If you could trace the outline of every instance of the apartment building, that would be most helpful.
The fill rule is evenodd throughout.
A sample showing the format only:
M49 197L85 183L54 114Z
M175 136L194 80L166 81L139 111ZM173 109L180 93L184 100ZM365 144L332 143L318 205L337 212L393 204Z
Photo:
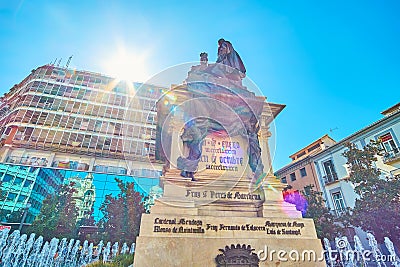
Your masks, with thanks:
M6 171L16 166L55 171L63 170L64 178L56 182L57 186L69 177L79 177L84 178L93 173L93 184L97 191L93 194L97 207L108 192L116 189L114 178L118 177L125 181L135 181L139 189L145 194L151 186L157 185L162 168L154 159L156 128L156 102L167 89L158 86L124 81L101 74L88 71L82 71L50 65L45 65L35 69L24 79L13 87L0 98L0 163ZM13 188L17 190L18 184L11 182L18 178L24 177L23 184L30 179L25 175L15 174L11 180L4 179L8 173L2 174L2 189L8 192ZM13 205L2 206L11 212L31 202L29 198L20 198L18 194ZM30 214L35 216L37 212L31 205ZM42 196L47 195L51 191L43 191Z
M337 142L327 135L325 135L310 144L289 156L292 161L288 164L275 172L275 176L280 179L282 183L286 183L290 187L289 191L304 191L307 186L311 185L313 188L313 190L319 191L321 190L320 185L318 181L318 177L312 160L312 156L317 154L323 150L330 147Z

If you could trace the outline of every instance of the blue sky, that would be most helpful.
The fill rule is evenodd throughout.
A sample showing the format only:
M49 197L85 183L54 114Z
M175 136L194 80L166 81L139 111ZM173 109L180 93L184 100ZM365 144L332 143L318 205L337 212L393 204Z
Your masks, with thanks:
M208 51L210 61L216 60L217 40L222 37L231 41L245 63L247 74L271 102L286 104L286 108L276 119L277 146L274 161L275 170L290 162L288 156L326 133L339 140L381 118L381 111L400 101L400 2L395 1L179 1L0 1L0 93L4 93L21 80L34 68L61 58L61 65L65 65L68 57L74 55L70 67L114 75L129 76L130 79L141 80L174 65L198 60L200 51Z

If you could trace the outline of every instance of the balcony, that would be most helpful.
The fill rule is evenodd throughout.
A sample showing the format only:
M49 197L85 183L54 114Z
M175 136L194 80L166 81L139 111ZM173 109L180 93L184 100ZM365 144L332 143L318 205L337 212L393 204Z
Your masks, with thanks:
M323 176L324 181L325 185L328 184L335 183L333 182L338 181L338 177L336 172L334 172L325 176Z
M384 163L389 165L398 161L400 161L400 150L397 148L391 151L387 152L383 157L383 161Z
M46 158L44 157L41 158L37 157L30 157L32 158L26 157L21 157L9 156L6 161L8 163L20 164L24 165L37 166L43 166L43 167L47 166L48 162Z

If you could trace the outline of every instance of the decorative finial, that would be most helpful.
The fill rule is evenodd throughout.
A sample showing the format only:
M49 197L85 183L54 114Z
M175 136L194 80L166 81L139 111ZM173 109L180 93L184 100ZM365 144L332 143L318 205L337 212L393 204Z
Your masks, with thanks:
M200 52L200 60L201 64L207 64L208 62L208 54L206 52L202 52L201 54Z

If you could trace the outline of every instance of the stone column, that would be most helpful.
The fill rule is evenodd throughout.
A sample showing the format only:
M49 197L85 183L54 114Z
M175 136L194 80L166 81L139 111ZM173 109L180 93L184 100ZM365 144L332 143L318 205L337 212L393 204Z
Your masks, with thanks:
M297 210L295 205L284 201L282 191L285 185L280 182L275 176L271 175L267 175L263 183L263 189L264 193L265 201L263 205L263 217L276 217L283 218L287 217L292 218L302 218L301 212Z
M52 167L52 165L56 155L56 153L51 153L49 156L47 164L46 168L47 167Z
M11 149L8 147L6 146L2 148L1 155L0 162L6 162L7 159L11 152Z
M92 172L94 167L95 162L95 158L93 156L91 159L90 157L89 169L88 167L88 172Z
M168 126L169 127L168 132L171 133L171 152L169 156L170 166L171 169L177 169L177 158L180 156L188 156L185 153L182 140L181 139L182 130L184 126L184 121L183 116L180 112L176 112L171 119Z
M273 174L272 163L269 146L268 141L269 141L269 137L271 137L271 132L269 131L269 127L265 126L262 126L260 130L259 135L259 139L261 150L261 155L262 161L264 165L264 171L267 175L271 175Z

